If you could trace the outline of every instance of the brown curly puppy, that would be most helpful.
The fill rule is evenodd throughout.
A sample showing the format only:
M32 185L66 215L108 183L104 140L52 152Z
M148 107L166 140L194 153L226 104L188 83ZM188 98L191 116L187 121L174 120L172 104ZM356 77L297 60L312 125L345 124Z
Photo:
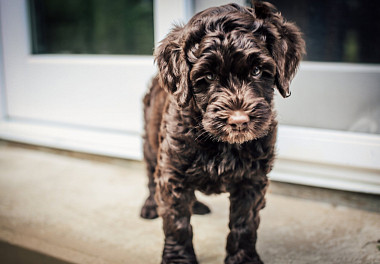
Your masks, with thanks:
M144 154L148 169L150 194L141 212L143 218L162 217L165 240L162 263L197 263L192 243L192 230L190 219L194 205L198 213L207 212L208 208L195 200L194 190L198 190L207 194L230 192L230 232L227 239L225 263L262 263L255 248L259 223L259 210L265 206L264 196L268 185L267 175L271 170L274 161L277 124L273 107L273 94L276 87L284 98L290 95L289 84L295 73L304 50L304 43L299 30L294 24L287 22L271 3L253 2L253 8L248 8L233 4L208 9L195 15L185 26L176 26L162 42L155 52L159 72L144 100L145 108L145 133Z

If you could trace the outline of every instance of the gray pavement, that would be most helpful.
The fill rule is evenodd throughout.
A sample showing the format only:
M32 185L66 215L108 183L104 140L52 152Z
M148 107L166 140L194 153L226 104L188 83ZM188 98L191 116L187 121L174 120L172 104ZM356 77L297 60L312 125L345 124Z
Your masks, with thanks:
M140 264L159 263L163 242L161 220L144 220L139 217L140 208L147 194L144 165L140 162L118 160L58 151L48 151L0 142L0 241L0 263L35 263L32 258L44 258L43 263L127 263ZM380 213L375 210L363 210L369 208L378 208L378 205L354 208L348 204L341 205L335 201L331 203L326 197L321 201L294 197L284 194L284 185L278 193L278 184L274 183L267 197L267 206L261 213L262 219L259 231L258 250L265 263L380 263L380 246L377 242L380 238ZM228 230L228 195L215 196L197 196L212 208L212 214L204 216L193 216L194 244L199 263L204 264L222 263L225 255L225 242ZM15 261L16 255L24 256L25 260ZM380 202L375 195L370 203ZM289 186L294 195L294 187Z

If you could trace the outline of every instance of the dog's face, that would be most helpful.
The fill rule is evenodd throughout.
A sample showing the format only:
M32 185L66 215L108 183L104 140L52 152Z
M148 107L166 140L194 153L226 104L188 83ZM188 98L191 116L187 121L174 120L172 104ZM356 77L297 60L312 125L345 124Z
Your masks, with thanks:
M162 86L175 97L180 107L188 107L191 100L202 114L201 125L211 139L232 143L241 143L262 137L267 134L273 119L272 104L274 88L278 89L283 97L290 96L289 84L295 72L304 49L304 44L299 31L293 24L286 23L273 6L267 3L255 3L253 8L247 8L232 4L220 7L208 9L194 16L186 26L175 28L162 43L156 52L156 58L159 68L159 75Z
M264 136L268 131L272 118L271 103L273 95L275 67L275 63L262 42L250 32L238 28L228 32L213 32L204 36L195 50L192 68L190 72L190 82L194 99L203 113L202 126L214 139L231 143L240 143Z

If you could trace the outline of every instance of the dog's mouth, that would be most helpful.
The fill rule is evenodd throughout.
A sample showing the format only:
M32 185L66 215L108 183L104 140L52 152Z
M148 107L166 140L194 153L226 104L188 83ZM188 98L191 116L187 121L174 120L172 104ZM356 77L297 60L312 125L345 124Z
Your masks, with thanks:
M263 99L258 99L249 104L245 104L244 107L236 108L232 109L222 105L217 102L210 104L207 108L202 120L202 124L205 130L211 135L210 137L215 140L225 142L232 144L241 144L245 142L257 139L267 135L270 127L272 114L270 105Z

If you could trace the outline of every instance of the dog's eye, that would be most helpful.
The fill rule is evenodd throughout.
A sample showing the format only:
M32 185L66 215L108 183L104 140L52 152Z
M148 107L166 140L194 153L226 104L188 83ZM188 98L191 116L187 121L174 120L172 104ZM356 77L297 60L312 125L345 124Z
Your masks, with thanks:
M261 69L259 67L255 67L252 72L252 75L255 77L259 76L261 73Z
M212 73L208 73L205 75L205 79L210 82L215 81L216 77L216 75Z

